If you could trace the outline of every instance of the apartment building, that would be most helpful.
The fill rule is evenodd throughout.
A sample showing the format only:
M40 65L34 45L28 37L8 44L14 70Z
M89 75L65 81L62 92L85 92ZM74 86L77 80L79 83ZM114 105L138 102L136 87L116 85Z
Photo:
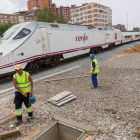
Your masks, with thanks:
M39 9L43 9L46 5L46 7L51 8L52 6L52 0L31 0L27 1L28 10L31 11L29 10Z
M11 14L6 14L0 13L0 24L4 24L9 23L18 24L24 22L28 22L35 21L36 20L36 16L35 15L23 14L15 14L17 13Z
M116 25L111 26L116 29L118 29L123 32L124 31L126 31L125 26L126 25L120 24Z
M6 14L0 13L0 24L12 23L16 24L20 23L19 22L18 16L10 14Z
M75 5L71 5L70 16L71 14L71 24L89 25L92 25L98 27L111 27L112 25L112 12L111 8L108 7L97 3L91 2L93 3L85 3L81 5L83 6L80 6L76 7Z
M70 15L70 10L71 8L67 6L68 7L59 6L61 7L56 8L56 12L57 18L63 17L69 24L71 22Z

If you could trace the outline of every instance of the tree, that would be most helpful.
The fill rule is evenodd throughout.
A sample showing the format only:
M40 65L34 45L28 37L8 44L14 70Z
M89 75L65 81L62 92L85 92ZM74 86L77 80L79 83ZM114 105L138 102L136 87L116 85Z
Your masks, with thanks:
M67 24L66 20L62 17L60 17L57 21L57 23L66 24Z
M44 7L43 11L40 11L37 15L37 21L40 22L44 22L53 23L55 21L56 17L56 15L54 15L51 8Z
M14 25L15 24L9 23L5 24L1 24L0 27L0 36L8 29Z

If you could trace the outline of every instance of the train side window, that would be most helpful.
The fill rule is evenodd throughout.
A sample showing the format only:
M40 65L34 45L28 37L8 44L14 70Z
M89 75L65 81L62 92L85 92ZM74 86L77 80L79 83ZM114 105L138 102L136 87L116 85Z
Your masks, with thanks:
M28 35L31 31L29 29L25 29L25 28L21 30L13 39L19 39L24 37Z
M128 38L132 38L132 36L130 35L128 35L124 37L126 38L124 39Z
M140 37L140 35L135 35L135 37Z

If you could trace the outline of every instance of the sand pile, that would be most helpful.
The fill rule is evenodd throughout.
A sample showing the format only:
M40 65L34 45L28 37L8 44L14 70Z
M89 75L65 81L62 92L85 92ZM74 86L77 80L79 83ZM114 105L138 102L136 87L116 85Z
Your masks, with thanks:
M108 61L112 61L113 60L124 56L132 53L140 53L140 44L136 45L134 45L129 48L128 48L122 51L124 52L120 53L119 53L108 59Z

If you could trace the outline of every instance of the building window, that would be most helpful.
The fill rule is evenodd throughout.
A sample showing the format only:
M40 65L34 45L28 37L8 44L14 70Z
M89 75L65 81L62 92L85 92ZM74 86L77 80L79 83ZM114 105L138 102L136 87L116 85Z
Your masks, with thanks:
M108 14L108 12L105 13Z
M85 7L83 7L82 10L85 10Z
M91 14L92 13L95 11L91 10Z
M103 19L100 19L100 22L103 22Z
M17 21L14 22L17 23Z
M83 23L86 23L86 21L83 21Z
M36 18L33 19L36 20Z
M85 20L85 16L84 15L83 20Z
M107 23L109 23L109 20L106 20Z
M78 9L79 11L80 13L80 9Z
M78 20L75 18L74 21L75 22Z
M91 9L93 9L93 5L91 5Z
M1 20L2 23L5 21Z
M92 15L92 18L94 18L94 15Z
M91 21L94 23L94 20Z
M28 17L25 18L28 19Z
M8 23L8 21L5 21L5 23Z
M85 15L85 12L83 12L83 15Z
M103 15L100 15L101 18L103 18Z
M4 18L7 18L7 16L4 16Z
M0 15L0 18L3 18L3 15Z
M74 14L74 17L77 17L77 14Z
M31 20L32 20L31 16L30 19Z
M14 23L14 21L11 21L11 23Z
M15 19L18 17L14 16Z
M100 8L103 9L103 7L104 6L100 5Z
M102 26L104 25L100 23L100 26Z
M13 16L9 16L11 17L12 20L13 18Z
M76 13L76 10L74 10L74 13Z

